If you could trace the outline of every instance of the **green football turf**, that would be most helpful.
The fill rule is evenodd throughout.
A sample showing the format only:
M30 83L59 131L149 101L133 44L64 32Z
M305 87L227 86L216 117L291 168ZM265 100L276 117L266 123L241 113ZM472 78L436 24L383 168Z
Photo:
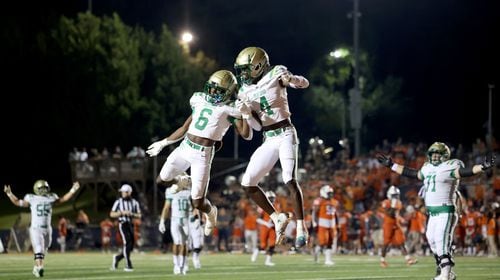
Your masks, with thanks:
M97 253L50 253L46 256L45 275L44 279L97 279L101 280L114 279L165 279L169 278L196 279L258 279L262 280L273 279L420 279L432 279L435 269L433 257L420 257L417 264L409 267L404 262L402 257L388 257L389 267L384 269L379 267L379 258L366 256L334 256L335 265L331 267L313 263L312 257L308 255L275 255L273 260L277 266L269 267L264 265L265 255L260 255L256 263L250 263L250 255L240 254L205 254L201 256L202 268L198 271L191 268L187 275L173 276L172 255L156 253L133 253L132 258L135 268L135 272L123 272L123 260L117 271L109 271L112 255ZM500 258L472 257L457 257L455 270L459 279L500 279ZM0 254L0 279L16 280L21 279L36 279L31 273L33 263L33 255L26 253L20 254L14 253Z

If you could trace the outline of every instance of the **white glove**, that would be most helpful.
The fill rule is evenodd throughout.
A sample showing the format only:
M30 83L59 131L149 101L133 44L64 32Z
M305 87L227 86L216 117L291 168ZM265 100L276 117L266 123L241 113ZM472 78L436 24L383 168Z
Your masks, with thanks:
M166 232L166 230L165 223L163 219L161 219L159 225L158 230L159 228L159 230L162 234Z
M179 190L185 189L189 189L189 188L191 184L191 178L190 176L186 174L187 175L180 175L176 176L177 184L179 188Z
M289 72L287 72L283 74L280 78L280 79L282 83L282 85L286 87L290 85L292 78L293 75Z
M145 152L151 157L155 156L159 154L163 148L175 142L167 139L163 139L163 140L152 143L148 148L149 149Z
M241 112L242 116L244 119L248 119L251 115L251 111L250 107L246 104L246 102L239 99L238 98L235 102L235 105L237 109Z

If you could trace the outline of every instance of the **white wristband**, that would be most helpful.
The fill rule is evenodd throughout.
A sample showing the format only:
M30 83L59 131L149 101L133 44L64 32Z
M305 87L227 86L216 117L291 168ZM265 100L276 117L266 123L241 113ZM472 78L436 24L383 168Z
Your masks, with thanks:
M397 170L400 165L396 163L394 163L391 168L392 171L397 172Z

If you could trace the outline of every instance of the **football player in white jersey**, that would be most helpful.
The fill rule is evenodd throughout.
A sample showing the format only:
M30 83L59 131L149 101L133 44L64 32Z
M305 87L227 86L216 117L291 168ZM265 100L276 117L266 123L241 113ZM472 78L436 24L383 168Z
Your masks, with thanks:
M188 265L186 261L187 257L187 244L189 232L188 223L189 225L189 216L192 209L190 198L190 190L188 189L181 190L177 192L173 193L174 188L167 188L165 194L165 200L164 207L162 211L160 219L159 230L162 234L166 232L165 223L165 218L171 215L170 231L173 239L173 259L174 267L173 271L175 275L186 274Z
M189 101L192 108L192 113L187 119L184 124L165 139L152 143L148 148L147 153L151 156L155 156L166 146L183 139L181 143L168 157L161 170L157 180L159 184L170 184L175 183L184 185L185 176L176 177L191 167L191 180L192 184L191 195L193 206L205 214L206 221L203 233L207 236L211 234L216 224L217 210L206 197L210 174L211 163L214 155L216 142L220 142L230 126L234 125L239 134L246 139L250 138L248 123L241 120L241 112L233 104L229 104L238 87L236 77L229 70L219 70L212 74L206 83L203 92L195 92Z
M291 74L284 65L270 66L268 54L260 47L247 47L238 54L234 65L240 85L238 106L244 116L252 115L256 118L246 118L253 129L263 131L264 140L262 145L254 151L241 182L247 194L251 198L266 212L270 214L276 226L276 241L278 245L283 241L287 220L281 222L284 213L277 214L275 209L265 196L258 183L274 166L279 159L282 169L283 180L289 188L294 204L297 221L296 247L300 248L308 242L308 233L304 223L303 193L297 181L298 144L297 132L291 122L287 93L287 87L304 89L309 86L308 80L301 76Z
M426 236L430 247L436 258L439 265L439 274L433 279L438 280L444 280L455 279L455 274L450 270L454 264L451 254L451 248L455 227L458 220L456 206L456 190L459 184L459 179L463 177L468 177L482 173L491 168L494 164L494 157L470 168L465 168L463 162L457 159L450 159L450 150L448 146L441 142L435 142L429 148L427 152L427 160L421 168L417 170L392 162L391 157L383 154L378 154L377 157L380 163L395 172L403 176L416 179L423 181L425 194L423 195L425 203L429 216L426 232Z
M34 184L33 188L34 194L28 193L23 199L19 199L12 193L10 185L4 185L4 191L14 205L21 207L30 207L31 214L30 237L33 249L35 264L32 273L37 277L43 277L44 273L44 258L46 253L52 242L52 229L51 225L52 211L52 205L65 202L71 199L72 197L80 187L78 182L73 183L71 189L61 198L56 194L50 192L50 188L48 182L44 180L37 180Z

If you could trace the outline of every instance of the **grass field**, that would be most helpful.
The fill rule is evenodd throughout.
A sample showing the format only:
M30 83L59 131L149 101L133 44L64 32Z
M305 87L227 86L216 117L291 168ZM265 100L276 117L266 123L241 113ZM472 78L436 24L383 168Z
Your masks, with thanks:
M263 280L272 279L418 279L431 279L435 271L434 261L432 257L421 257L416 265L409 267L404 264L402 257L388 257L389 267L384 269L379 268L379 257L357 256L335 256L335 265L331 267L313 263L312 257L308 255L275 255L273 259L277 266L271 267L264 266L264 256L260 255L256 263L251 263L249 255L239 254L206 254L201 256L202 266L200 270L191 269L187 275L177 276L172 275L172 254L146 253L133 253L132 258L135 268L135 272L124 272L122 262L118 271L109 271L112 254L90 253L49 253L46 258L45 273L44 279L93 279L97 280L118 279L164 279L171 278L194 279L259 279ZM455 270L458 279L500 279L500 258L457 257ZM0 255L0 279L14 280L35 278L31 273L33 262L32 254L21 254L11 253Z

